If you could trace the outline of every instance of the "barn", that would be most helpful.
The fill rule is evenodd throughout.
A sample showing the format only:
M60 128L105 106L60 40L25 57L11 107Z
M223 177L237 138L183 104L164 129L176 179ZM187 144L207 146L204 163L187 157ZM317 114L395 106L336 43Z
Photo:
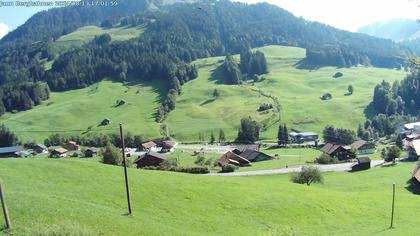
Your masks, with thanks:
M352 171L366 170L371 168L371 160L369 158L365 157L361 158L357 158L358 163L353 165L351 168L352 168Z
M230 151L226 153L218 160L218 165L221 166L227 165L228 164L232 164L238 166L250 166L251 164L251 162L243 157Z
M341 161L348 160L355 158L355 156L353 152L352 154L351 147L343 145L336 144L330 143L328 143L326 144L319 150L333 157L335 157L339 160Z
M143 168L149 166L159 166L162 162L166 160L166 158L161 154L153 152L149 152L139 157L134 163L138 164L137 165L137 168Z

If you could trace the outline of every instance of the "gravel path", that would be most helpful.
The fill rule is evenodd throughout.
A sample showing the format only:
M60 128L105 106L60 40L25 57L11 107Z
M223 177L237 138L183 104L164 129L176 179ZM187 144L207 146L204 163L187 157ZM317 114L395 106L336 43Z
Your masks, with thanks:
M266 175L285 174L290 173L297 172L301 170L302 166L297 167L285 168L269 170L264 170L250 171L244 172L222 173L216 173L206 174L209 176L251 176ZM321 172L338 172L347 171L351 170L351 166L355 163L340 163L342 164L320 165L314 165L319 168ZM385 162L381 160L372 160L371 164L371 168L376 167L381 165Z

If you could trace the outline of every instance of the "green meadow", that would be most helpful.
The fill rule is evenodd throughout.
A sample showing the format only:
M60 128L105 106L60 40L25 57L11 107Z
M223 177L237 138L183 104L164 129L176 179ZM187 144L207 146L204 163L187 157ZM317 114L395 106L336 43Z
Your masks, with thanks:
M126 85L109 81L103 81L83 89L57 93L51 93L50 99L34 109L14 114L7 114L2 117L1 121L12 130L16 132L23 141L36 141L41 142L52 133L59 133L63 132L69 135L77 135L84 134L90 127L92 131L102 133L117 132L118 124L123 122L125 131L129 131L134 134L143 134L151 138L156 138L161 136L159 124L155 122L154 114L160 103L161 95L166 89L163 83L154 82L153 84L145 83ZM106 118L110 118L112 122L109 126L101 127L97 126ZM116 108L116 100L125 100L126 104ZM114 129L114 131L107 129Z
M169 115L167 122L173 136L182 140L197 139L199 132L205 133L208 138L211 132L218 133L218 129L222 128L231 141L236 137L241 117L250 116L259 121L270 118L269 114L262 115L257 112L259 105L265 102L273 102L254 90L260 90L279 99L282 107L280 124L286 123L288 127L302 131L312 131L321 133L326 124L345 128L356 129L359 123L363 123L367 117L376 112L368 106L372 99L374 86L384 80L390 82L403 79L405 75L405 71L360 66L349 68L324 67L316 69L300 69L299 64L305 57L305 49L299 48L276 46L268 46L258 49L265 53L268 63L270 72L264 76L267 80L250 85L239 86L235 85L224 85L220 67L223 62L224 57L209 58L196 61L195 63L199 69L199 78L184 85L182 95L178 97L176 110ZM260 137L265 140L274 140L277 135L278 124L272 126L265 132ZM322 101L319 97L328 92L332 94L333 99L328 101ZM221 96L213 101L212 93L214 89L219 89ZM354 88L354 95L347 96L347 87L351 84ZM344 76L334 80L333 75L337 72L342 72Z
M399 164L393 167L378 168L356 173L324 173L324 184L317 184L309 186L291 183L289 175L284 175L249 177L226 177L195 175L167 172L129 169L133 211L133 216L127 216L126 200L122 168L99 163L96 159L58 159L36 158L32 159L0 159L0 171L4 184L8 206L14 229L11 233L15 235L264 235L415 235L419 230L417 209L420 202L420 198L405 189L414 163ZM392 190L392 183L396 183L395 229L389 229ZM0 218L0 225L4 224L3 218Z

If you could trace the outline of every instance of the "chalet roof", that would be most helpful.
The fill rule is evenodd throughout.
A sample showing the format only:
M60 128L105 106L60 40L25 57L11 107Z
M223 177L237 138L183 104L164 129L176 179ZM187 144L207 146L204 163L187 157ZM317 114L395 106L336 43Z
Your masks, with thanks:
M0 154L10 153L14 153L19 151L23 149L19 146L12 146L10 147L4 147L0 148Z
M292 131L293 132L291 132L288 134L293 137L295 136L299 136L297 135L302 136L314 136L318 135L317 133L313 132L300 132L300 133Z
M150 152L145 154L144 154L138 158L135 162L137 163L140 160L146 157L151 157L163 160L166 160L165 156L161 154L154 152Z
M420 140L413 140L412 142L412 146L417 155L420 156Z
M368 157L365 157L361 158L357 158L358 163L361 164L367 163L371 163L371 161Z
M245 164L250 164L251 162L243 157L234 153L230 151L229 151L223 155L219 160L219 163L223 162L223 160L234 160L238 162L238 163Z
M175 147L176 143L173 141L163 141L162 143L162 147L165 148L169 149Z
M68 150L64 148L56 148L58 149L54 149L54 152L61 154L63 154L67 152Z
M356 141L350 145L352 148L358 149L362 147L363 146L368 143L367 141L363 140L358 140Z
M261 152L249 149L248 149L246 150L240 154L239 155L244 158L250 161L254 161L256 159L261 156L268 158L270 158L272 157Z
M157 145L155 142L151 141L147 142L142 144L143 147L148 149L149 148L156 147Z
M41 144L36 144L35 147L38 147L43 149L47 149L47 147L45 145Z
M321 151L329 155L330 155L335 152L338 148L342 147L342 145L339 145L331 143L328 143L324 145L320 150Z
M68 141L68 144L75 145L76 145L78 144L74 141Z

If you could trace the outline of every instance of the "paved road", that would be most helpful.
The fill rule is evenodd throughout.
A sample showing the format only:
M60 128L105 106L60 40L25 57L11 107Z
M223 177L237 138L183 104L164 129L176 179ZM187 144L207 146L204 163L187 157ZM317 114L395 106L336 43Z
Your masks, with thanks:
M215 152L220 153L225 153L234 149L236 148L233 146L225 145L227 146L206 145L178 145L177 144L176 149L183 149L199 151Z
M214 173L208 174L206 175L213 176L251 176L266 175L285 174L290 173L297 172L301 170L302 166L297 167L285 168L269 170L265 170L251 171L244 172L222 173ZM351 166L355 163L342 163L342 164L320 165L314 165L319 168L321 172L336 172L347 171L351 170ZM371 167L376 167L381 165L385 162L381 160L372 160L371 165Z

